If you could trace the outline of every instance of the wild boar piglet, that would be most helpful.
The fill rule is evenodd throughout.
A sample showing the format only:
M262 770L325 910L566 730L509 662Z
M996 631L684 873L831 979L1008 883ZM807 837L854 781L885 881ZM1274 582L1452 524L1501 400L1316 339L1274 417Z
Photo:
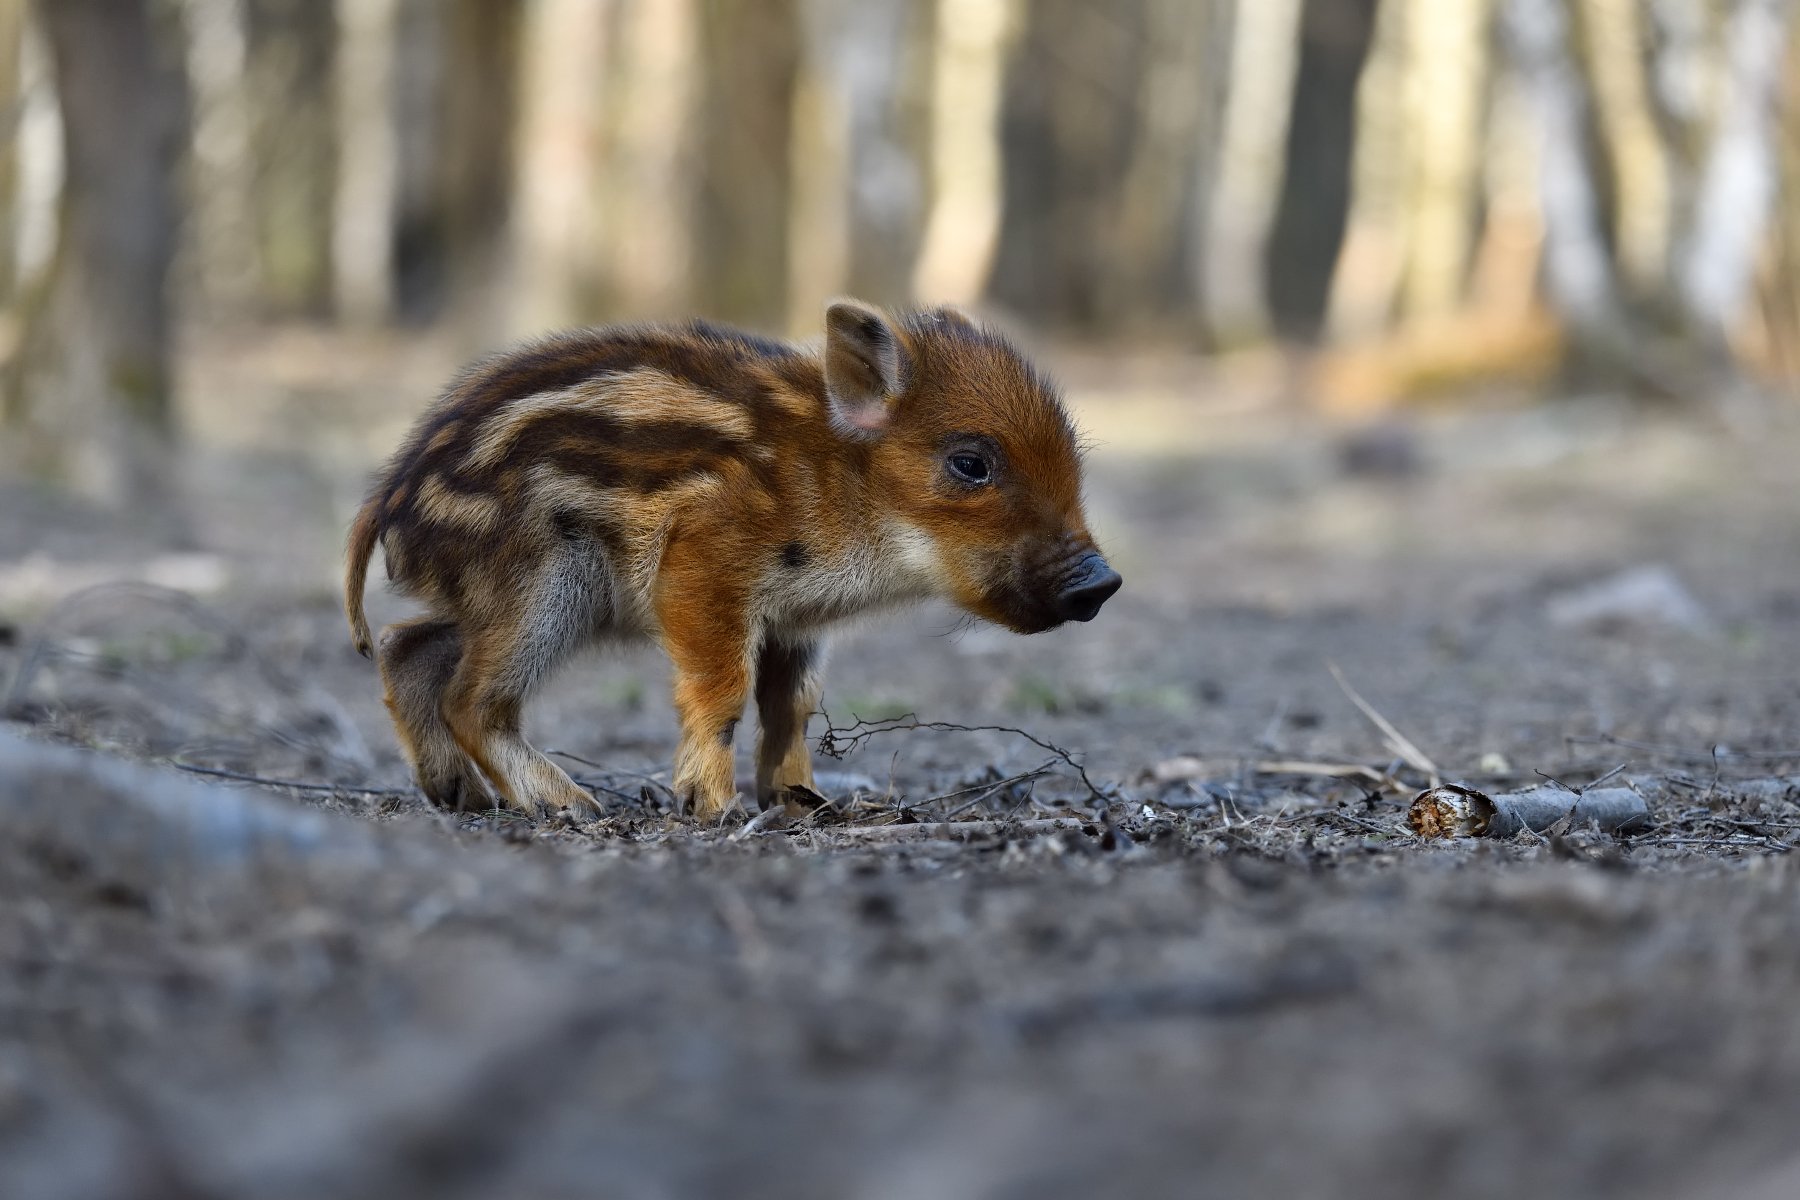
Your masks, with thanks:
M947 308L894 315L852 300L829 306L822 351L704 323L592 329L556 335L475 364L426 412L381 475L350 530L346 604L356 647L367 656L374 646L362 606L368 563L379 541L390 579L427 613L383 630L377 655L388 707L420 788L437 803L467 808L498 801L527 812L593 804L590 796L522 735L525 700L561 661L594 642L649 637L671 658L681 733L672 775L675 794L700 820L715 820L735 802L733 734L750 696L757 708L756 794L763 807L813 782L804 726L819 702L824 633L836 622L934 596L1021 634L1092 619L1122 584L1087 530L1078 439L1054 386L998 334Z

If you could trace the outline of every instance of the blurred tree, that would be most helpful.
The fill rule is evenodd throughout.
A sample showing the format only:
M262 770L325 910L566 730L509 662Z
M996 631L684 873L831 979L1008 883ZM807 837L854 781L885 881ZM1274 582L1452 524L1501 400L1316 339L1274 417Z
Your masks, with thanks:
M1692 221L1675 255L1677 290L1690 336L1708 356L1726 357L1728 336L1750 302L1757 256L1766 231L1777 180L1776 136L1781 77L1793 5L1791 0L1738 0L1727 27L1721 62L1724 87L1715 127L1698 179Z
M395 222L398 168L397 89L395 75L398 0L359 0L337 4L338 44L334 107L338 124L336 173L337 185L333 203L332 244L333 307L338 319L370 326L385 322L392 312Z
M929 207L919 251L912 272L912 293L929 302L972 303L980 298L989 277L1002 214L1000 134L1005 61L1017 26L1017 0L936 0L934 16L931 109Z
M616 0L534 0L525 6L524 55L531 68L523 75L517 143L519 152L517 194L511 227L514 302L507 307L510 332L525 334L595 316L597 279L602 269L600 235L609 214L604 207L603 162L607 149L601 113L619 65Z
M837 91L846 101L849 135L847 198L849 240L847 291L886 305L908 301L911 268L922 238L928 186L922 165L929 160L932 6L897 0L848 7L832 51Z
M1147 44L1135 100L1138 130L1126 169L1120 180L1115 218L1098 231L1107 252L1107 270L1100 281L1101 305L1111 327L1192 332L1200 328L1207 249L1205 236L1219 171L1219 154L1230 74L1230 47L1234 5L1228 0L1149 0L1145 14Z
M1302 11L1299 58L1285 152L1283 180L1265 261L1268 303L1274 327L1281 336L1302 342L1315 342L1322 332L1334 273L1348 218L1357 87L1374 31L1377 0L1307 0Z
M1778 104L1781 69L1791 27L1792 0L1732 0L1725 21L1714 22L1705 6L1668 2L1653 4L1648 61L1620 64L1639 27L1611 0L1591 0L1575 14L1557 0L1507 0L1504 16L1512 56L1537 105L1549 296L1570 335L1570 367L1688 402L1719 394L1720 375L1739 376L1730 337L1753 300L1757 258L1767 239L1778 171ZM1649 71L1649 81L1630 76L1633 69ZM1643 182L1660 174L1661 186Z
M1774 248L1763 289L1763 315L1771 364L1789 381L1800 380L1800 29L1789 35L1781 108L1785 116L1779 136L1779 194L1774 233Z
M5 0L0 6L0 306L11 304L18 283L17 246L18 150L23 111L22 48L26 8L21 0Z
M1406 0L1408 66L1405 102L1413 135L1407 161L1409 225L1408 248L1400 298L1406 318L1427 321L1447 316L1464 302L1478 215L1478 167L1481 153L1482 105L1489 88L1490 6L1487 0Z
M1208 208L1204 250L1199 264L1204 274L1202 297L1206 327L1215 345L1240 346L1265 339L1268 326L1264 257L1283 173L1284 148L1293 95L1302 0L1260 0L1232 5L1224 111L1217 154L1217 178Z
M1546 232L1544 256L1550 299L1572 335L1576 355L1613 363L1624 362L1630 344L1613 270L1599 160L1591 151L1600 146L1584 81L1572 53L1573 29L1566 6L1558 0L1509 0L1504 10L1509 48L1533 101L1538 119L1540 180Z
M480 317L485 304L501 299L498 287L514 178L514 139L518 101L523 9L513 0L401 0L396 38L395 82L399 121L394 248L396 314L407 321L426 322L443 315L454 302Z
M1086 0L1037 0L1022 7L1022 30L1007 70L1001 132L1003 195L1002 224L990 292L994 299L1030 318L1060 326L1094 329L1119 322L1104 306L1103 285L1112 268L1112 229L1121 218L1120 195L1140 133L1139 85L1149 60L1148 0L1132 0L1102 5Z
M602 198L601 233L606 251L605 299L610 311L641 315L673 315L694 310L698 158L699 56L696 0L622 0L605 102L607 158L598 187Z
M833 294L851 293L877 303L902 304L911 299L911 275L924 232L929 192L934 6L898 0L870 0L849 6L837 0L802 0L804 57L796 84L793 199L790 214L790 324L799 329L817 328L822 302Z
M799 0L762 0L754 5L736 0L701 0L699 7L699 133L695 174L694 267L698 305L710 316L768 327L781 325L788 312L789 221L792 192L792 128L796 88L802 55ZM658 136L677 137L676 130L660 130Z
M332 240L337 161L337 132L333 89L337 32L333 4L316 0L243 0L245 36L244 94L252 108L251 139L255 160L252 178L253 213L262 303L276 311L316 316L327 315L332 302Z
M186 88L173 12L152 0L40 0L35 10L51 49L63 127L64 176L57 247L47 276L27 303L26 329L9 388L7 416L24 429L22 441L36 466L103 500L131 504L156 497L167 487L173 409L170 392L171 309L168 286L177 233L176 171L182 157L187 117Z

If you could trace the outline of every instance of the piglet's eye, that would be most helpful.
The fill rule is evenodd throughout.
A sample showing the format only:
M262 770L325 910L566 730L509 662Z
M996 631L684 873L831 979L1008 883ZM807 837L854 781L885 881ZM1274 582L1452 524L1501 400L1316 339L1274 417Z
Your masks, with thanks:
M972 484L980 484L988 482L991 476L991 466L985 458L977 454L969 452L959 452L948 456L947 463L951 473L964 482Z

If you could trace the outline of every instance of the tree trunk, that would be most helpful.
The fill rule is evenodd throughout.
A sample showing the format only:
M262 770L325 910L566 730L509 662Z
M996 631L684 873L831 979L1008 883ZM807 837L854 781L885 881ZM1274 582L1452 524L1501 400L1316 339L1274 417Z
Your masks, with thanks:
M1000 133L1005 60L1017 21L1016 0L936 0L933 51L930 148L930 206L912 279L913 293L925 302L974 303L983 295L991 270L1002 215Z
M176 172L185 140L187 105L177 39L166 25L173 15L147 0L41 0L36 9L51 48L62 120L65 171L57 250L42 292L32 302L8 411L25 425L24 442L33 464L96 498L120 504L153 505L165 497L172 430L169 276L177 234Z
M434 320L451 310L479 321L484 305L499 298L496 275L500 265L513 176L522 8L512 0L402 0L397 29L397 74L399 149L394 256L396 310L401 318L417 324Z
M334 89L337 30L331 5L311 0L244 0L246 53L244 93L253 107L251 142L255 156L252 203L262 302L276 312L321 317L330 312L333 289L331 250L337 152Z
M1267 330L1268 308L1264 285L1264 257L1282 177L1282 156L1293 96L1302 0L1243 0L1235 5L1230 30L1228 86L1216 181L1209 204L1203 256L1204 284L1201 290L1206 328L1214 344L1224 348L1260 340Z
M1775 118L1791 8L1790 0L1740 0L1730 23L1726 45L1726 93L1697 191L1692 229L1676 266L1679 295L1689 328L1708 346L1723 352L1728 331L1751 297L1757 254L1765 233L1776 181Z
M1648 42L1641 0L1585 0L1582 10L1587 75L1591 80L1598 124L1616 181L1613 218L1619 274L1630 300L1652 297L1664 292L1669 275L1671 166L1658 129L1642 47Z
M1508 0L1504 14L1510 48L1518 69L1534 101L1539 128L1540 183L1546 232L1545 263L1551 300L1575 338L1577 351L1617 360L1627 341L1605 228L1595 164L1591 160L1590 109L1571 51L1567 12L1560 0Z
M0 307L13 303L18 283L17 240L18 166L19 133L22 123L23 102L21 69L25 10L22 0L4 0L0 5Z
M606 95L601 73L610 81L616 61L617 0L535 0L526 6L524 44L529 69L523 81L518 134L518 192L515 218L511 224L513 275L507 318L513 333L530 334L590 317L602 264L599 238L603 213L595 198L605 149L601 119Z
M1109 248L1108 269L1101 282L1104 310L1132 329L1198 332L1208 210L1216 177L1230 64L1229 55L1232 6L1227 0L1150 0L1147 14L1148 32L1147 59L1136 91L1139 131L1129 164L1120 182L1117 219L1096 233Z
M698 302L695 260L699 206L698 180L709 168L701 160L698 0L621 0L607 60L603 115L603 164L590 183L597 198L599 231L602 247L599 300L606 310L636 318L692 314Z
M1300 46L1286 146L1283 182L1265 261L1267 294L1271 319L1279 336L1303 343L1315 342L1323 330L1333 276L1348 218L1357 87L1373 34L1377 0L1306 0L1301 19Z
M782 326L787 316L788 227L792 177L791 134L802 40L797 0L767 0L752 5L736 0L704 0L699 6L701 83L695 274L701 306L713 317L769 328Z
M817 326L821 301L844 291L879 304L898 305L911 300L911 274L924 229L928 189L933 7L899 0L869 0L850 6L830 0L804 0L806 64L800 78L795 117L795 225L790 234L794 295L790 296L790 320L804 329Z
M335 311L340 319L370 325L384 323L393 311L397 197L396 52L398 0L357 0L337 5L338 57L336 100L338 158L332 248Z
M1427 320L1449 316L1464 300L1476 225L1482 103L1487 90L1490 7L1486 0L1411 0L1408 13L1409 59L1406 102L1414 135L1411 157L1411 228L1402 297L1407 318Z
M1020 314L1054 325L1089 330L1119 323L1119 314L1109 311L1102 282L1109 273L1111 232L1120 219L1120 184L1129 170L1140 129L1137 88L1148 58L1146 0L1097 6L1081 0L1038 0L1023 7L1024 27L1007 74L1002 131L1004 212L991 295Z

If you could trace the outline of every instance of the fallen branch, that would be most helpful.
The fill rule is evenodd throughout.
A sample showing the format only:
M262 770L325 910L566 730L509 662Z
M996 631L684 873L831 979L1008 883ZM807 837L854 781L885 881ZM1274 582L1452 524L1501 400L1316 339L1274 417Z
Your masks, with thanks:
M1411 829L1422 838L1475 837L1509 837L1523 829L1542 834L1561 824L1564 829L1594 824L1607 833L1627 833L1649 825L1648 809L1643 797L1629 788L1588 788L1578 794L1561 788L1542 787L1490 797L1477 789L1447 783L1420 791L1413 801L1406 816Z

